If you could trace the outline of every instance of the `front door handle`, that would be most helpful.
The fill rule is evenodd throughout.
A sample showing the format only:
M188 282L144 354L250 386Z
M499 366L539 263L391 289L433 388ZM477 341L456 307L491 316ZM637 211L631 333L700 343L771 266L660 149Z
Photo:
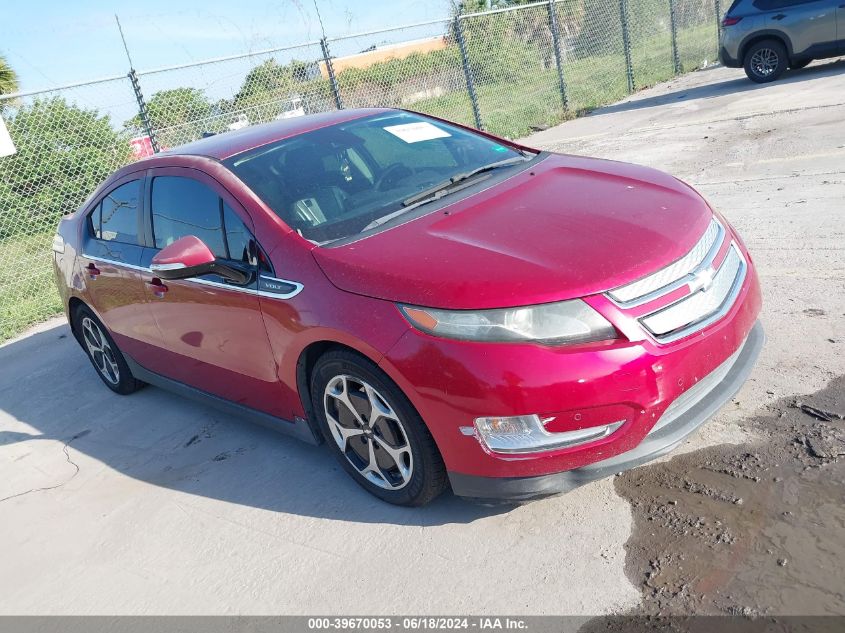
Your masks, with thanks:
M781 13L772 17L773 20L781 20L788 16L785 16L787 15Z
M96 266L96 265L92 262L87 265L86 270L91 280L96 280L101 273L101 272Z
M155 277L153 279L147 282L147 284L150 288L153 294L158 298L163 299L168 291L168 288L159 278Z

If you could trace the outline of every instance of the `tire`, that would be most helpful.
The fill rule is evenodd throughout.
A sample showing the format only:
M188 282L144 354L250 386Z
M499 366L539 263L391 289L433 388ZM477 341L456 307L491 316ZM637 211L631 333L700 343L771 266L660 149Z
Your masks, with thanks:
M134 378L125 359L107 329L88 307L81 305L74 311L74 332L79 342L85 351L97 374L106 386L113 391L121 395L129 395L142 387L146 384Z
M812 58L803 58L797 59L792 61L789 65L790 69L795 70L801 69L807 66L813 61Z
M345 350L329 351L319 358L312 373L310 388L313 410L330 449L343 467L359 485L375 496L389 503L404 506L422 506L433 500L447 488L448 482L445 466L433 438L419 415L402 391L372 362L357 354Z
M749 47L744 56L744 68L748 78L757 83L766 83L777 80L785 71L789 63L786 49L782 43L774 39L767 39L755 43Z

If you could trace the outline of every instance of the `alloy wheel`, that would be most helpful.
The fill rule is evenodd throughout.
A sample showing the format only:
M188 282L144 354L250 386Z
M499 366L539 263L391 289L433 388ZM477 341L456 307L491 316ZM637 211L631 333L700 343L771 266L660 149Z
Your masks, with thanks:
M82 333L87 348L95 366L102 376L111 384L118 385L120 378L119 369L112 349L105 335L98 324L87 316L82 319Z
M761 77L767 77L774 73L778 66L780 61L777 52L769 48L764 47L756 51L752 56L750 64L754 73Z
M337 445L346 458L367 481L385 490L398 490L408 485L413 473L413 457L407 433L399 416L375 388L361 379L346 375L338 375L329 380L324 393L324 408L329 428Z

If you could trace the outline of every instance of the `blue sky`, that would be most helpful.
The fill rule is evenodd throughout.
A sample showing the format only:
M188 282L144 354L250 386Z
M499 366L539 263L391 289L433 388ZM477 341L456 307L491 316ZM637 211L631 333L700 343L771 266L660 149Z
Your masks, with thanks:
M31 90L126 73L128 66L114 19L115 12L120 18L136 69L142 70L320 39L320 28L312 0L145 0L141 2L127 2L95 0L8 0L0 26L0 51L19 74L22 90ZM327 33L335 36L448 16L450 0L317 0Z

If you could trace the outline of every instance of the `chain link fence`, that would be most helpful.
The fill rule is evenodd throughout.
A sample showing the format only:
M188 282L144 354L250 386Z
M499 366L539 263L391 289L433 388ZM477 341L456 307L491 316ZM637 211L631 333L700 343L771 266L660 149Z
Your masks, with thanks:
M62 308L52 278L50 259L52 237L59 217L73 211L111 172L132 160L131 133L120 126L121 117L128 118L137 112L137 103L128 78L120 77L66 88L0 98L0 112L17 151L11 156L0 157L0 341L31 324L57 313Z
M59 217L78 208L90 192L113 170L132 161L199 138L255 124L342 108L384 106L409 108L516 139L621 98L635 90L710 63L716 58L719 0L550 0L211 60L136 73L38 92L0 95L0 114L16 147L16 154L0 158L0 341L61 310L52 279L50 244Z

